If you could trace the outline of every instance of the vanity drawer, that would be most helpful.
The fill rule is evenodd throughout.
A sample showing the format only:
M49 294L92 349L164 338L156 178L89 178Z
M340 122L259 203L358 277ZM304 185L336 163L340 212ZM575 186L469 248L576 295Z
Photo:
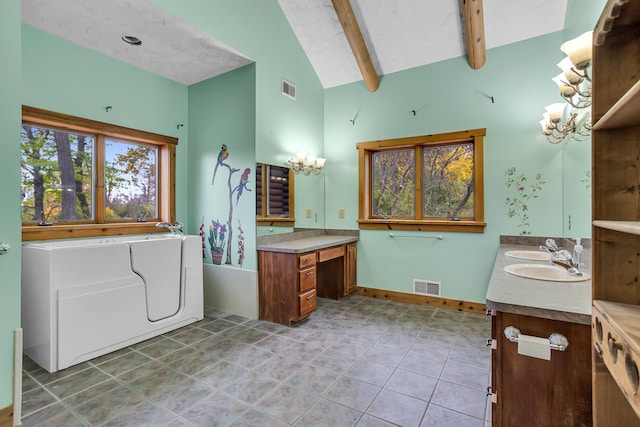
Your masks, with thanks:
M344 257L345 253L345 246L337 247L318 251L318 262L322 262L327 261L332 259Z
M299 295L299 316L301 317L311 313L316 310L316 291L317 290L313 289L303 294Z
M298 292L302 292L306 291L310 289L316 289L316 266L310 268L299 271L299 281Z
M316 252L311 252L313 253L307 253L299 256L298 259L299 260L298 265L299 263L298 268L301 269L311 266L316 264Z

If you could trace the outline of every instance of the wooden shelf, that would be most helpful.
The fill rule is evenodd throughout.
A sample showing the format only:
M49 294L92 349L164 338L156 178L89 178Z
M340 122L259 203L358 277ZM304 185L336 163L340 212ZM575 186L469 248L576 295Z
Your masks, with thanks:
M607 0L593 34L592 88L593 96L592 112L593 208L592 270L593 318L592 326L593 356L593 420L596 427L640 426L640 288L637 284L640 267L640 224L637 207L640 196L639 152L640 148L640 75L637 70L640 59L640 1L618 0Z
M630 425L630 421L634 418L634 425L638 424L640 413L640 395L638 394L640 386L640 374L637 366L640 361L640 306L600 300L593 300L593 345L628 403L635 413L635 417L631 416L624 422L617 421L618 425Z
M609 109L607 113L598 120L593 126L592 130L603 130L629 126L633 126L640 125L640 114L637 113L640 111L640 81L638 81Z
M594 307L599 307L599 311L606 315L608 322L623 339L626 344L629 345L634 353L640 354L640 306L636 305L599 300L593 300Z
M593 220L593 226L597 227L621 232L631 234L640 235L640 221L620 221L598 220Z

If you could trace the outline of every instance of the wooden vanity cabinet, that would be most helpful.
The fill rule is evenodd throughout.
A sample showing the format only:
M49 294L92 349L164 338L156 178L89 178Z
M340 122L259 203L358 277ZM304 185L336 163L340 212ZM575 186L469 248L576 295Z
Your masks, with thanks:
M259 315L260 319L289 326L306 318L316 310L316 283L317 271L316 267L317 255L316 251L302 254L296 254L277 252L259 251Z
M592 276L593 308L592 361L594 426L640 426L640 400L638 394L640 355L640 320L631 321L640 311L640 214L640 99L640 1L608 0L593 33L592 100L592 139L593 179Z
M338 300L356 290L356 243L350 243L299 254L270 251L258 251L259 303L259 315L260 319L290 326L306 318L316 310L316 297L320 297Z
M592 426L591 385L590 325L494 311L492 321L493 346L492 355L492 425L496 426L563 427ZM520 330L521 334L547 338L554 333L562 334L569 340L569 347L564 351L551 350L551 360L545 360L518 354L518 343L510 342L503 332L507 326L514 326Z
M348 295L356 291L357 285L357 256L356 243L354 242L346 245L345 266L344 296Z

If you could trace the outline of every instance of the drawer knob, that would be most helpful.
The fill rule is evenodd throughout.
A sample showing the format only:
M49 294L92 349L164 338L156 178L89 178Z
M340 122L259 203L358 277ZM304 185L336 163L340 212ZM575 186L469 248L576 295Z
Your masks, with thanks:
M315 295L310 295L306 297L306 300L311 300L314 296Z
M311 272L307 272L306 275L306 276L310 276L313 275L313 271L309 271Z

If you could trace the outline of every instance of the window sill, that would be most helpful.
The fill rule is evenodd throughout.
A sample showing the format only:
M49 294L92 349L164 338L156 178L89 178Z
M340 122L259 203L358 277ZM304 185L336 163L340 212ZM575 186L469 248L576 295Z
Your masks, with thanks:
M285 218L277 217L256 217L256 226L265 226L288 227L293 227L295 223L295 219L289 217Z
M161 232L168 232L168 230L163 228L161 229L156 227L156 222L130 222L132 223L96 224L56 224L49 226L26 225L22 227L22 241L54 240L56 239L79 238L139 234L147 234Z
M466 220L455 221L447 220L425 220L421 221L413 220L395 220L373 219L358 219L359 229L397 230L420 231L437 231L456 232L479 233L483 233L486 226L485 222Z

